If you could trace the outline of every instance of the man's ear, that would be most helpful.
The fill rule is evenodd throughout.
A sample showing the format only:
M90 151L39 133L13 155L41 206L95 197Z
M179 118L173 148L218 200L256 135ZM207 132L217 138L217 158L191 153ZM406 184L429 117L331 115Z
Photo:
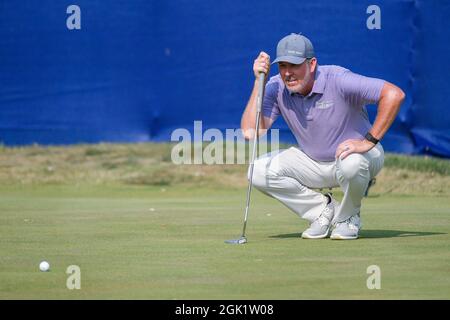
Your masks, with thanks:
M311 72L315 72L317 65L317 60L314 56L312 59L311 57L310 64L310 68Z

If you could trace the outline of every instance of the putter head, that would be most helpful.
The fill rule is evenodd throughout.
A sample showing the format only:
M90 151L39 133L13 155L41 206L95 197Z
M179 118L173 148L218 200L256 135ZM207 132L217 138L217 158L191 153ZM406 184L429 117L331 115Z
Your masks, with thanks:
M243 244L247 243L247 240L245 236L243 236L237 239L225 240L225 243L230 244Z

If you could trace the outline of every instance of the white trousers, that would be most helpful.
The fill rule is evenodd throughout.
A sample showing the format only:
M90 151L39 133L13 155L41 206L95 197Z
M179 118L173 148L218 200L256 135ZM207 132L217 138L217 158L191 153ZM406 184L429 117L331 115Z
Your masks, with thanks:
M344 221L351 216L360 213L361 203L370 180L378 174L384 164L384 150L379 142L374 148L363 154L354 153L345 158L330 162L322 162L313 160L295 146L288 149L275 151L262 156L254 161L253 186L269 196L276 198L302 218L306 219L311 222L319 217L327 202L327 198L321 193L312 189L340 187L344 194L341 204L335 213L333 223Z

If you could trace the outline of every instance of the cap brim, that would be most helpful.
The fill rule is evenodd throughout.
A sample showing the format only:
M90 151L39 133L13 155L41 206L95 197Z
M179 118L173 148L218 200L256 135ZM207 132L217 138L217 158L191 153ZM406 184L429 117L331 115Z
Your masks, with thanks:
M272 63L273 64L280 62L287 62L293 64L300 64L302 63L307 59L305 58L290 56L279 56L281 57L277 57Z

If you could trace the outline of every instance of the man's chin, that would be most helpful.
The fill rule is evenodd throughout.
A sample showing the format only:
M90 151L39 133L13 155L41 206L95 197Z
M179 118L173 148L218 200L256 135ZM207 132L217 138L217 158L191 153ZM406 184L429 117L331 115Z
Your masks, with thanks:
M286 87L288 91L292 94L297 93L299 93L302 88L302 85L290 86L289 87L286 83Z

